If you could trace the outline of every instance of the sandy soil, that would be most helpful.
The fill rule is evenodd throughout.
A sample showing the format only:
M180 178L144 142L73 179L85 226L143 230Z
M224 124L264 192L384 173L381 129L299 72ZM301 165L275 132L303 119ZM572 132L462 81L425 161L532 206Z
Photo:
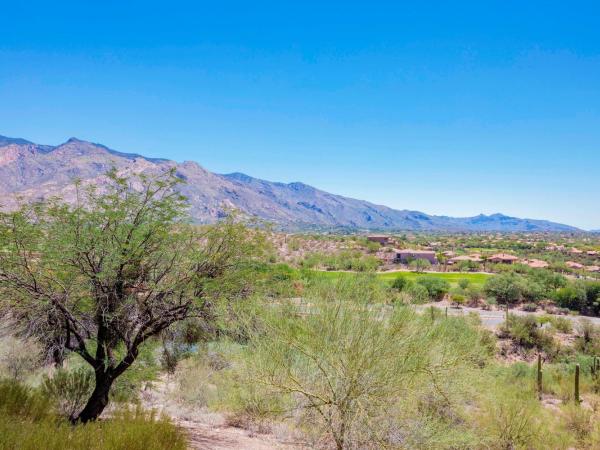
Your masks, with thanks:
M158 381L154 382L152 386L142 392L141 398L144 407L170 416L175 424L185 430L188 436L190 449L199 450L269 450L273 449L284 450L290 450L304 448L299 445L285 442L269 434L256 433L227 425L225 418L221 415L206 411L188 409L174 401L171 393L175 387L167 375L163 375Z

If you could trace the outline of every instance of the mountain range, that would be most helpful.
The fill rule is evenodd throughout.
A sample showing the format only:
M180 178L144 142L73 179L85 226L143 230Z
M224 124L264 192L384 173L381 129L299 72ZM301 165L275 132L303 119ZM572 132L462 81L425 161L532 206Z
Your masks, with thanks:
M72 138L57 146L35 144L24 139L0 136L0 204L4 210L17 207L19 202L39 200L53 196L61 196L69 201L74 199L75 192L73 180L80 179L85 184L104 185L107 181L104 174L114 166L121 174L148 173L176 168L176 174L186 182L179 189L189 199L191 217L198 223L213 223L233 208L249 216L254 216L270 222L285 230L332 229L396 231L526 232L580 232L574 227L543 220L523 219L497 214L460 218L430 215L417 211L399 210L326 192L300 182L284 183L262 180L242 173L220 174L210 172L195 162L178 163L167 159L151 158L132 153L119 152L102 145Z

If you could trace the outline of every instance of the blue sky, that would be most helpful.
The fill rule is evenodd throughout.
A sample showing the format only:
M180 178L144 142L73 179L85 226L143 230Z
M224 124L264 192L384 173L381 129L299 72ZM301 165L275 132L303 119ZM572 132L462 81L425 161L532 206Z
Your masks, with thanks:
M501 212L522 217L543 218L589 228L600 228L600 5L596 2L259 2L119 2L117 1L3 2L0 32L0 134L56 145L74 136L121 150L178 160L195 160L210 170L223 173L238 171L275 181L300 181L337 193L395 207L456 216Z

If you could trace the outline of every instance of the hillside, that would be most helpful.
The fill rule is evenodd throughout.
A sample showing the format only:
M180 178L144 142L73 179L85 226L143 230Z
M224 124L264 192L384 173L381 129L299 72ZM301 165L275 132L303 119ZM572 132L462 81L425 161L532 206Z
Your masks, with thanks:
M13 208L21 201L32 201L59 195L69 199L74 197L73 179L80 179L86 184L102 185L105 181L103 174L113 166L125 174L160 171L175 167L179 176L186 181L180 191L189 198L192 218L199 223L211 223L221 218L227 209L235 208L250 216L255 216L274 223L287 230L344 228L349 229L429 231L572 232L580 231L574 227L542 220L521 219L498 214L461 218L429 215L418 211L396 210L388 207L329 193L299 182L287 183L271 182L251 177L242 173L218 174L208 171L195 162L179 163L165 159L149 158L137 154L118 152L101 145L73 138L58 146L40 145L21 139L0 136L0 194L4 208Z

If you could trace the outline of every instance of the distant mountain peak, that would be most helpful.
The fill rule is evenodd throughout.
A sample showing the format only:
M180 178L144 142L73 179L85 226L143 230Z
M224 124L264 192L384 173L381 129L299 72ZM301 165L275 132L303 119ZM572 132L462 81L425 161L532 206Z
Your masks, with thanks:
M3 146L14 144L19 145L33 145L33 143L24 139L20 138L13 138L5 136L0 135L0 147Z
M227 174L223 174L223 176L231 180L234 180L239 181L245 183L249 183L257 179L241 172L235 172Z

